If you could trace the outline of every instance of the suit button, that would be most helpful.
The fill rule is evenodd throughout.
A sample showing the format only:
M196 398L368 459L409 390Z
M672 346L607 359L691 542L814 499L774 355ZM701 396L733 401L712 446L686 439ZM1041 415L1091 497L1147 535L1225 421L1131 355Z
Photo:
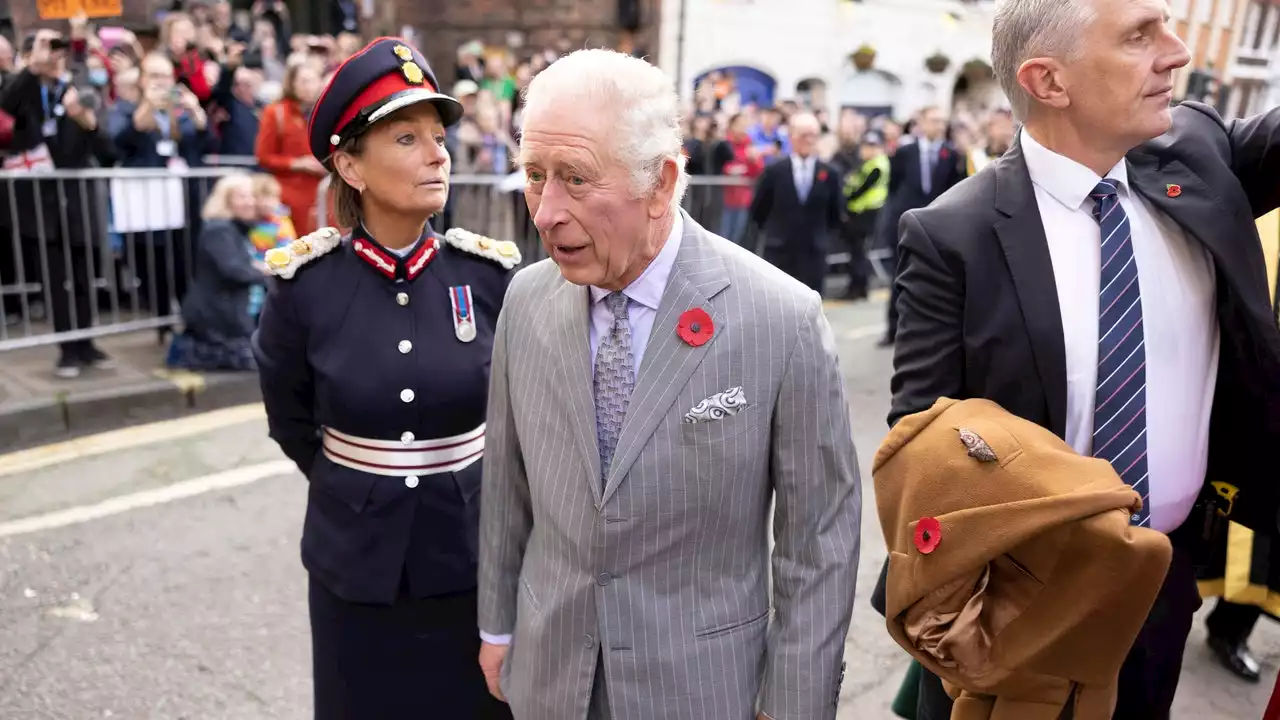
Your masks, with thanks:
M407 431L402 434L400 438L402 443L406 445L411 444L415 439L415 435L411 432Z
M400 399L405 403L409 403L413 401L415 397L414 391L410 389L403 389L400 394Z
M396 302L401 306L407 306L409 302L409 298L408 294L403 292L399 292L396 296Z
M403 340L398 343L398 349L401 354L405 354L409 353L412 349L412 343L407 340Z
M610 574L606 572L607 573L602 573L598 576L597 581L600 586L607 586L611 582L612 578Z
M590 634L585 634L584 637L583 644L584 648L591 649L594 645L594 637Z
M405 483L406 487L411 488L416 488L419 484L419 478L416 476L409 476L405 478Z

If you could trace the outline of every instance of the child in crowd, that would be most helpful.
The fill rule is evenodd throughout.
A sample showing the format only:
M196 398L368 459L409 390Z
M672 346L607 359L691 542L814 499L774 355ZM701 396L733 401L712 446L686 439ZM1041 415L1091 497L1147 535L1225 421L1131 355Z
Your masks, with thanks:
M287 209L282 203L282 191L280 183L271 174L259 173L252 176L252 185L258 212L259 220L249 232L254 260L265 262L265 253L273 248L285 246L297 237ZM249 310L250 316L256 321L260 313L265 296L265 287L258 286L251 289Z

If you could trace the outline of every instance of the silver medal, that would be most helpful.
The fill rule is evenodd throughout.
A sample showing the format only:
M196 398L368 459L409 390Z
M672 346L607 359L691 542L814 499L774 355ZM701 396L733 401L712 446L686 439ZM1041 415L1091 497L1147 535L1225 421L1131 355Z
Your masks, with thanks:
M463 321L456 324L456 335L459 340L463 342L472 342L476 337L476 329L474 323Z

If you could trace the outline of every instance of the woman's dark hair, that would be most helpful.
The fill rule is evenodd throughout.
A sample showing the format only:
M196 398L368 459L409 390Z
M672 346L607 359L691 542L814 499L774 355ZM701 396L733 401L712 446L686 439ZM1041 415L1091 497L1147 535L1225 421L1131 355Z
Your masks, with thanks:
M335 167L330 172L329 176L330 186L329 192L335 220L340 227L348 229L354 228L359 224L361 205L359 192L345 181ZM343 141L338 150L358 157L362 149L362 135L358 135Z

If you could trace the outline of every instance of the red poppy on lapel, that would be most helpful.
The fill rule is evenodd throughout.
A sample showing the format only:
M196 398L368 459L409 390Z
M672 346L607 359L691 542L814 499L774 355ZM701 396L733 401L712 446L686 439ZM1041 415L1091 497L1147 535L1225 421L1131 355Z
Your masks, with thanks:
M920 519L917 523L914 536L914 544L921 554L931 554L941 541L941 526L939 521L931 516Z
M824 182L827 180L828 174L826 170L819 170L817 175L817 179Z
M706 311L700 308L693 308L681 314L676 330L679 337L690 346L698 347L710 340L714 333L714 327L712 319Z
M1180 196L1182 191L1180 185L1174 184L1168 184L1166 187L1166 193L1168 197L1172 198L1176 198Z
M948 148L942 147L939 151L939 157L944 160L948 159L950 154Z

